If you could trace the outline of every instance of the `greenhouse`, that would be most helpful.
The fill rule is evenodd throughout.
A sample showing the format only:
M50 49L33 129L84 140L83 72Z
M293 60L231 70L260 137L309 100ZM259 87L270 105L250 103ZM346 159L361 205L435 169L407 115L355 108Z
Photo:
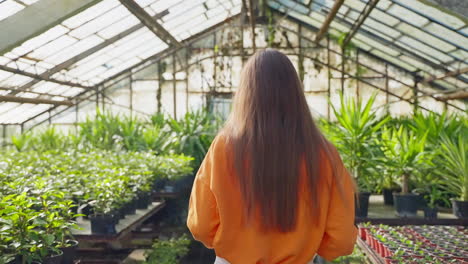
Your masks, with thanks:
M236 93L241 85L242 71L253 55L265 50L276 50L287 56L296 70L308 108L321 132L336 148L356 187L354 222L359 230L352 254L334 259L333 263L468 263L468 2L461 0L0 0L0 263L105 263L212 264L220 251L208 249L193 237L187 225L196 176L213 142L228 121ZM271 264L288 263L307 264L286 259L281 261L262 260L256 263ZM310 263L329 263L319 251Z

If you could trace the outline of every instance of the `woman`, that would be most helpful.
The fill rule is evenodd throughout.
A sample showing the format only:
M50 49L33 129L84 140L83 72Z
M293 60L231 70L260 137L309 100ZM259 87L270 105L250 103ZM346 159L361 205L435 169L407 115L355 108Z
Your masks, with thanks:
M235 97L231 115L224 128L214 141L195 179L191 196L187 224L194 237L209 248L214 248L217 256L216 263L247 264L307 264L318 254L328 260L351 253L355 243L357 231L354 225L354 185L336 150L324 137L315 125L308 107L299 78L291 62L283 53L270 49L258 52L249 59L242 72L240 85Z

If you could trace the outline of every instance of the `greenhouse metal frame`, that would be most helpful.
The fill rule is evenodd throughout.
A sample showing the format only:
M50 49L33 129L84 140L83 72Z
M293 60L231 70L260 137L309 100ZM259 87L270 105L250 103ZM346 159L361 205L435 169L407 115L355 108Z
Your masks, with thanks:
M215 0L177 1L153 0L132 0L72 1L73 5L62 7L59 0L22 1L0 0L0 10L11 10L0 17L0 38L0 103L0 120L3 143L12 134L43 124L63 124L72 125L80 122L87 106L106 108L117 107L133 113L150 114L150 111L140 111L133 99L138 85L145 82L152 91L154 111L164 111L176 118L201 101L203 105L213 108L218 99L231 98L236 86L236 77L246 59L257 49L271 47L281 50L292 59L304 84L306 94L319 95L325 107L317 113L333 119L328 102L340 92L361 98L364 89L374 90L382 95L382 107L391 112L390 106L404 103L407 108L438 112L441 108L454 112L466 112L466 99L468 95L468 27L466 18L454 12L421 1L383 0L273 0L265 1L241 0L219 1ZM29 19L33 26L14 34L8 31L22 26L21 21L36 11L49 9L44 16ZM123 90L127 93L125 103L116 102L112 95ZM321 76L326 83L318 88L311 84ZM53 11L67 10L59 16Z

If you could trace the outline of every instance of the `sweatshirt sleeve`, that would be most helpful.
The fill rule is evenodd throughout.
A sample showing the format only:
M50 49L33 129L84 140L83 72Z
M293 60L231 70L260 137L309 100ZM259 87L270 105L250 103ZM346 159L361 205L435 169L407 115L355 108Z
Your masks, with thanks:
M355 225L355 198L354 183L342 162L337 151L334 149L334 155L338 173L337 177L340 182L338 184L335 179L332 180L331 195L326 223L325 232L317 253L322 257L330 261L338 257L351 254L353 251L357 236L357 229Z
M209 150L195 178L191 194L187 221L187 225L194 238L204 244L208 248L213 248L213 242L220 223L216 200L214 195L210 187L211 177L213 173L214 151L216 140L215 140Z

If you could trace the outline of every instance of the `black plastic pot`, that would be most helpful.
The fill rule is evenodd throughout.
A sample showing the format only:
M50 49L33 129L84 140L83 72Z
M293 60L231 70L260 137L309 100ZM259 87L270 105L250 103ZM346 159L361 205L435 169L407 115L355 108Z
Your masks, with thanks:
M370 192L359 192L355 201L355 216L359 218L366 218L368 214L369 198L371 194Z
M148 208L149 205L151 201L151 198L149 193L142 193L140 194L139 194L137 199L136 202L136 209L144 209Z
M393 194L394 192L398 192L401 190L398 188L384 188L382 191L384 202L385 205L393 205L394 203Z
M89 219L89 216L93 214L94 214L94 209L91 205L87 204L85 205L83 205L85 206L81 208L81 212L84 216L85 219Z
M136 213L136 202L137 201L133 200L129 202L124 206L124 209L125 215L131 215Z
M106 215L94 215L90 216L91 228L92 233L95 234L115 234L116 232L116 221L114 215L108 214L104 214Z
M77 250L79 242L75 240L70 240L66 242L71 246L61 248L59 249L63 251L63 256L61 264L73 264L76 257Z
M426 207L424 209L424 217L427 219L437 219L438 212L438 208L434 208Z
M406 194L394 193L394 205L397 212L397 215L401 217L414 217L417 215L417 211L420 206L420 196L417 194L409 193L411 194Z
M8 264L22 264L22 256L16 256L15 259L7 263Z
M62 250L59 254L47 257L44 258L42 262L44 264L61 264L63 259L63 253Z
M457 217L460 218L468 218L468 201L463 201L452 199L453 214Z

